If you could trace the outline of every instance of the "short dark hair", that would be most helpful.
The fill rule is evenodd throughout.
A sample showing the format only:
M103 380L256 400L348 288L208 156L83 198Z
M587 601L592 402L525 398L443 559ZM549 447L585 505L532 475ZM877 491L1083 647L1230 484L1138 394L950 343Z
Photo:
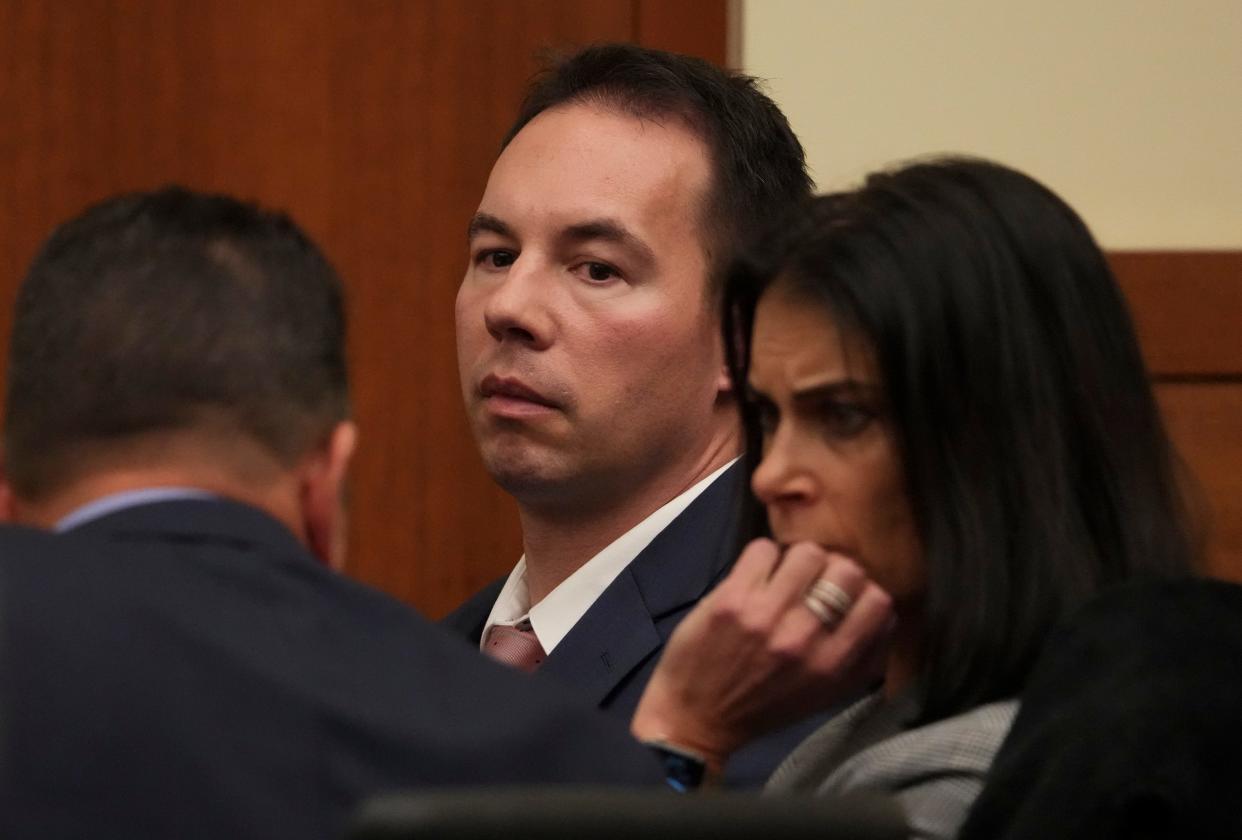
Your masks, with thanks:
M502 142L505 147L536 115L558 106L582 103L600 104L641 119L679 118L700 137L712 155L713 182L703 211L714 289L741 245L752 239L771 219L807 199L813 186L807 173L803 148L777 105L760 88L756 78L717 67L702 59L623 43L593 45L569 56L553 57L532 84L515 121Z
M78 456L145 433L198 428L205 424L250 437L286 465L304 453L348 413L342 296L338 275L314 244L288 217L221 195L206 195L173 187L107 199L57 228L33 261L17 296L8 371L4 437L6 469L17 493L36 499L72 476Z
M1133 577L1186 575L1197 556L1196 538L1179 485L1178 465L1158 413L1125 302L1103 254L1077 214L1050 190L1023 174L992 162L942 157L871 175L860 189L818 197L731 272L724 295L726 350L737 393L744 395L756 301L771 284L826 312L840 329L862 337L875 355L927 567L921 685L925 721L1018 693L1053 624L1105 586ZM750 463L757 464L762 440L754 407L741 400ZM762 511L752 499L754 519L763 528Z

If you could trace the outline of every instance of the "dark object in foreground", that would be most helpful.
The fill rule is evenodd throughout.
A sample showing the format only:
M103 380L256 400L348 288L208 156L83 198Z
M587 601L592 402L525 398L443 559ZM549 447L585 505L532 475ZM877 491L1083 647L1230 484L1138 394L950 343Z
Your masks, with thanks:
M895 803L882 796L829 798L761 796L753 793L722 792L685 795L662 791L644 792L597 788L494 788L392 795L374 799L360 809L350 840L416 840L435 837L445 840L481 840L505 836L525 840L631 840L636 837L673 837L684 840L730 840L734 838L778 837L784 840L834 840L904 840L908 832Z
M1023 695L1021 709L962 832L959 840L1020 840L1055 837L1064 840L1098 840L1177 837L1242 838L1242 804L1239 800L1237 764L1242 744L1242 586L1217 581L1197 580L1121 587L1098 598L1051 639Z

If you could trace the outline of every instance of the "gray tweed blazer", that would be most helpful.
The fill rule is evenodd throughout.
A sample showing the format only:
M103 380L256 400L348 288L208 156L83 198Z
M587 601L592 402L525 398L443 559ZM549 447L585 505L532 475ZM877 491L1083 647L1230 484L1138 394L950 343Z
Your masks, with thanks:
M773 793L838 794L848 792L880 792L893 796L903 810L913 838L943 840L955 837L980 789L992 759L1008 731L1018 707L1018 700L1007 700L981 706L957 716L912 729L905 729L905 723L917 717L918 705L909 693L886 703L879 692L862 699L832 719L800 744L774 772L765 789Z

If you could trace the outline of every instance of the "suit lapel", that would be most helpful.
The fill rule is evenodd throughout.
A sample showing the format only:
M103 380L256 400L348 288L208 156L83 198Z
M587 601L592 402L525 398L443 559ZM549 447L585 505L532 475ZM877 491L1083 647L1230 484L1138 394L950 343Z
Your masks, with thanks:
M651 615L656 620L693 604L705 595L731 567L736 557L735 543L742 484L742 467L740 462L731 466L637 556L629 568Z
M661 648L674 624L661 625L661 619L683 610L701 598L730 566L741 470L740 464L733 464L652 541L608 587L548 657L538 672L562 680L586 694L595 704L603 703L629 676Z
M633 577L628 568L611 584L549 656L538 673L562 680L596 704L601 704L625 677L644 662L663 642Z

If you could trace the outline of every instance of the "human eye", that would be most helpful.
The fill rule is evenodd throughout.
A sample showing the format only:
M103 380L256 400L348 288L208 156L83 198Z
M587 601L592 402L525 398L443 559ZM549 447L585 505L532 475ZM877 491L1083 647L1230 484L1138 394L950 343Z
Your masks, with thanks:
M574 272L585 279L594 284L603 284L622 276L618 269L608 263L597 261L584 261L574 267Z
M816 416L823 430L831 437L845 439L856 437L868 428L877 417L877 412L869 406L859 403L845 401L829 400L817 407Z
M476 265L488 269L502 269L511 266L515 261L517 256L515 252L505 249L491 248L481 250L476 254L474 260Z

